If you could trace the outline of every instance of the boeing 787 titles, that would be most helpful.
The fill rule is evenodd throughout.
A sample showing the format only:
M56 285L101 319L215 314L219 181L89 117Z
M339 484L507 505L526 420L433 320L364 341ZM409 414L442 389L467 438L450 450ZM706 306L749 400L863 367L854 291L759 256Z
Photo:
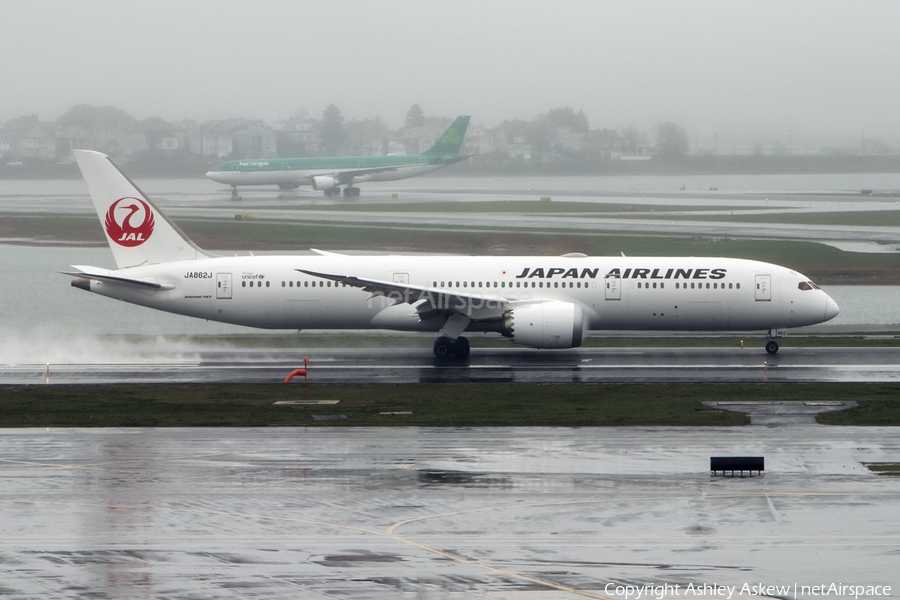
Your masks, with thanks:
M316 190L321 190L328 196L340 194L342 185L344 196L356 196L361 192L353 183L372 181L391 181L418 176L464 160L470 157L458 154L470 120L470 116L460 116L454 121L433 146L422 154L414 155L362 156L239 160L219 164L206 174L209 179L232 186L232 193L236 194L237 187L249 185L277 185L283 189L293 189L303 185L310 185Z
M777 265L735 258L545 256L419 256L347 255L317 251L315 255L216 256L199 248L103 154L93 151L74 150L118 269L73 265L73 286L101 295L168 312L239 325L270 329L380 329L436 333L434 355L464 357L470 354L465 332L493 332L509 338L514 344L535 348L572 348L581 345L585 332L593 330L731 331L768 331L767 352L776 353L782 329L822 323L840 312L834 300L802 274Z

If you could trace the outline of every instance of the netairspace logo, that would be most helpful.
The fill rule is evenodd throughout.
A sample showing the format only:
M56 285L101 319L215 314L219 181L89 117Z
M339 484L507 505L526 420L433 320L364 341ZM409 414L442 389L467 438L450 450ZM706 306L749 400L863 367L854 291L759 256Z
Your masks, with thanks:
M746 583L740 586L734 585L706 584L689 584L627 585L607 583L603 590L605 594L630 600L662 600L666 598L694 598L699 597L729 600L746 596L764 596L794 599L816 597L850 598L854 599L891 596L892 586L866 585L853 585L838 583L811 585L792 584L784 585L771 585L760 583Z

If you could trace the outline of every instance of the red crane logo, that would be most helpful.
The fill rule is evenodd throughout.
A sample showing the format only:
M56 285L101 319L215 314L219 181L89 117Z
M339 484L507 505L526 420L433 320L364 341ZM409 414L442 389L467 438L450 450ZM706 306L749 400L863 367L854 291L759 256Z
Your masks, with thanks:
M116 201L110 206L105 218L105 226L108 236L119 245L127 247L139 246L148 240L153 231L155 221L153 213L149 205L141 199L130 197L124 197ZM138 225L131 223L134 215L142 211L143 217ZM123 214L126 210L131 212ZM116 214L119 208L119 215ZM127 203L120 206L123 202Z

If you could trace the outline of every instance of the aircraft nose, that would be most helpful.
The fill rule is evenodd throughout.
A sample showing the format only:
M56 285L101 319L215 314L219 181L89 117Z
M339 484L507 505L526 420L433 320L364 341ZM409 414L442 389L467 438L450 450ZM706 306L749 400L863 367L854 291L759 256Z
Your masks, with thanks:
M831 297L826 294L825 321L831 320L835 317L840 313L840 309L836 303Z

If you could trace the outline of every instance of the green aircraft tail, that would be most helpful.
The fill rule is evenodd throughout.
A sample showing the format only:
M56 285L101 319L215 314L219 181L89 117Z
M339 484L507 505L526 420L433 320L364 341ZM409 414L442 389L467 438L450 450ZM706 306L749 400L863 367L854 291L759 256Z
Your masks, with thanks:
M468 125L470 120L470 116L461 116L456 118L446 131L445 131L434 145L422 154L429 155L458 155Z

